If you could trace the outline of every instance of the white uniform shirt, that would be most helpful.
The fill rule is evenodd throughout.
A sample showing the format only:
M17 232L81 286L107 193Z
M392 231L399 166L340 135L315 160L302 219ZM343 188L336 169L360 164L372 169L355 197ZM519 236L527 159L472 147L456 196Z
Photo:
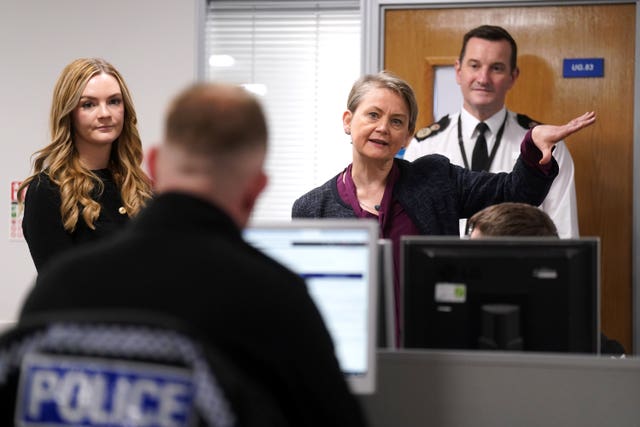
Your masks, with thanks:
M475 129L479 121L465 110L449 116L450 122L443 130L432 124L426 132L431 134L421 140L414 138L404 153L404 159L411 161L428 154L441 154L449 158L452 163L463 167L465 166L458 140L458 121L461 114L461 123L462 137L468 166L471 164L471 157L477 134ZM559 173L553 182L548 195L540 206L554 222L561 238L575 238L579 237L573 161L571 155L564 142L560 140L552 153L559 166ZM485 134L490 155L496 142L497 134L507 114L503 135L490 167L489 172L510 172L520 154L521 143L528 129L518 123L516 114L504 108L484 122L490 127ZM425 132L425 128L416 133Z

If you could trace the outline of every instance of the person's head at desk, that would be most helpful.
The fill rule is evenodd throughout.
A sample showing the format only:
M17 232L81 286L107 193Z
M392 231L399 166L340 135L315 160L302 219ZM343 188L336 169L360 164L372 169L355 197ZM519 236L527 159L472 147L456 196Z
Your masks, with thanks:
M468 221L468 236L472 239L477 239L497 237L541 237L558 238L557 229L548 214L537 207L522 203L503 202L486 208L473 215ZM609 354L620 355L625 353L625 348L617 341L609 338L601 332L600 338L601 342L600 349L601 354Z
M505 202L494 205L492 205L474 214L468 221L468 234L470 238L478 238L492 236L537 236L558 237L558 233L555 225L547 213L536 207L525 203L509 202Z

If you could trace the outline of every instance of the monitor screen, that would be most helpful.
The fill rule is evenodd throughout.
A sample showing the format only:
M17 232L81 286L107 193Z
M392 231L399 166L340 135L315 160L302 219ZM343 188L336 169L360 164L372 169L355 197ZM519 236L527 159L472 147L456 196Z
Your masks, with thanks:
M310 294L323 318L334 343L337 359L352 390L357 393L373 393L375 386L375 358L377 326L378 246L378 225L376 221L362 220L301 219L280 223L253 223L244 232L245 239L251 244L304 278Z
M403 304L403 344L409 348L475 349L488 350L512 350L579 353L599 353L599 240L595 238L568 239L546 238L498 238L473 240L445 237L412 236L403 238L401 243Z

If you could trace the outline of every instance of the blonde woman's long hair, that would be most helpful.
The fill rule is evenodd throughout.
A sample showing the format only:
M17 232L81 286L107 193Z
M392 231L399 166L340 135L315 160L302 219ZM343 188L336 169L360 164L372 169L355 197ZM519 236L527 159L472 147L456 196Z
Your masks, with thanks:
M78 152L72 139L73 132L72 113L77 106L88 81L95 76L104 73L113 76L119 84L124 102L124 120L122 132L113 143L108 166L119 191L128 216L135 216L152 196L150 181L141 166L143 155L141 140L137 128L137 118L130 93L122 76L111 64L100 58L81 58L73 61L64 68L54 88L50 117L51 143L33 154L33 174L25 179L18 190L19 200L23 202L23 191L41 172L45 172L51 181L60 188L61 205L60 212L64 229L69 232L74 231L80 216L91 229L95 229L95 222L100 215L101 205L92 198L93 191L100 193L105 189L99 177L81 164Z

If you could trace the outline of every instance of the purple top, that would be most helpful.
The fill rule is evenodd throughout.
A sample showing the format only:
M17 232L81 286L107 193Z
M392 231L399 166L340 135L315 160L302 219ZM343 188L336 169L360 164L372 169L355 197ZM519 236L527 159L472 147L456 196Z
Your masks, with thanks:
M404 235L418 235L422 234L409 217L403 208L397 200L392 197L393 189L399 177L399 170L396 164L394 163L388 177L384 193L377 216L380 227L381 238L391 239L393 243L394 263L394 271L398 271L400 237ZM376 215L362 209L356 195L356 188L351 175L352 163L345 170L338 180L338 192L343 201L351 206L358 218L376 218Z
M399 265L400 259L400 235L421 235L420 230L415 226L398 201L392 197L393 189L399 177L399 170L396 164L394 163L388 177L384 193L377 216L380 227L381 238L391 239L393 248L394 295L400 295ZM358 218L376 218L376 215L362 209L357 198L356 188L351 175L352 165L351 163L340 176L337 181L338 192L343 201L350 205ZM395 298L396 330L396 342L400 342L400 321L399 314L400 310L398 298Z

